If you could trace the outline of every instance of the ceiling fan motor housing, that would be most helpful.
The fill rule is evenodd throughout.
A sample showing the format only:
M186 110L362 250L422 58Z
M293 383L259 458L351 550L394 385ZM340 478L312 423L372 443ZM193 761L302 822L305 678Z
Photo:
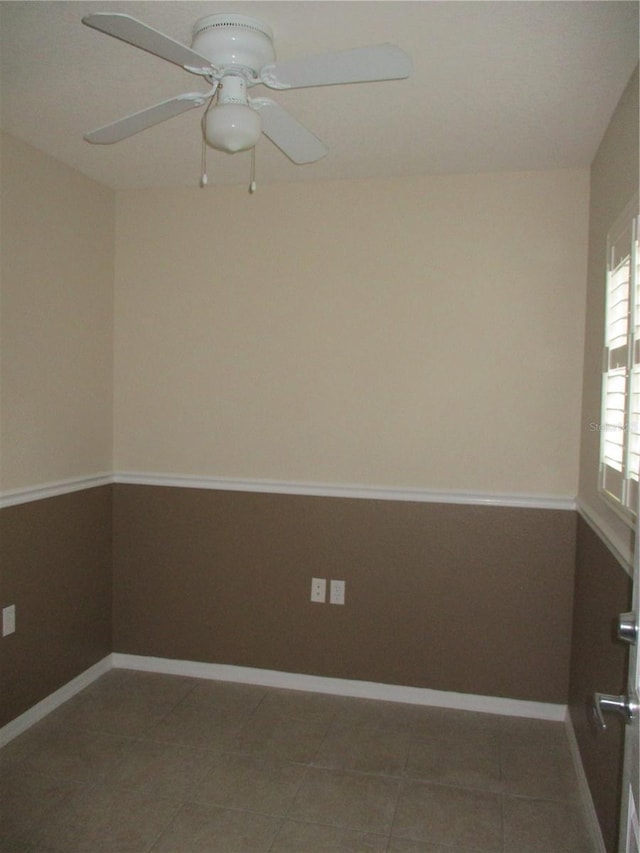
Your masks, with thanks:
M254 78L263 66L274 62L275 58L272 30L265 24L254 18L237 14L218 14L199 19L194 25L192 47L194 51L207 58L216 68L250 69Z

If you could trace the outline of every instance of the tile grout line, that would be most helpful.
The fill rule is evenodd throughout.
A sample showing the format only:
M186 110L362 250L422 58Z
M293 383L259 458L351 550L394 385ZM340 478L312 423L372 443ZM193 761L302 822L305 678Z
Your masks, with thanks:
M387 852L390 848L393 836L393 831L402 795L405 787L405 783L408 778L407 773L409 761L409 755L412 743L416 736L412 727L402 768L398 782L396 801L391 822L390 827L387 845Z
M498 754L500 781L500 809L501 831L501 846L503 853L506 853L505 822L505 807L504 794L505 788L504 781L504 764L503 760L504 742L504 727L505 723L503 719L500 719L498 729Z
M390 823L387 844L387 851L389 850L392 840L394 827L404 786L404 771L406 767L408 756L405 759L405 766L403 769L403 776L397 780L397 790L395 804L392 817Z
M162 838L175 822L178 817L185 807L187 803L184 800L179 806L174 814L164 827L160 830L155 838L147 849L146 853L153 853L153 850Z
M288 804L281 818L280 825L270 845L269 850L271 851L279 836L286 822L291 819L290 814L294 803L310 772L315 766L313 761L317 759L318 755L328 736L332 725L337 715L335 711L327 725L326 729L321 742L316 749L312 757L305 762L287 761L292 765L303 767L304 769L295 791ZM254 710L256 712L266 699L267 691L265 690L263 697Z

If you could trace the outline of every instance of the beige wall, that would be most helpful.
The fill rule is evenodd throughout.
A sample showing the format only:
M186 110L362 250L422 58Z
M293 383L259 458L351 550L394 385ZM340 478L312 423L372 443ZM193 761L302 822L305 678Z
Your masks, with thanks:
M9 136L2 135L2 286L0 339L2 344L0 459L1 487L6 491L107 472L112 469L112 432L113 236L114 206L113 193L33 148Z
M567 496L575 495L587 192L585 173L570 171L263 186L250 198L243 188L124 192L116 196L115 469L125 471ZM112 371L113 193L21 142L3 135L2 384L2 489L6 491L109 471L112 467Z
M120 192L116 197L115 467L128 471L574 497L577 489L589 174L585 171L468 175L263 186L251 197L243 187Z
M600 434L590 429L590 425L601 421L600 399L601 389L607 233L638 189L638 73L637 68L620 101L592 165L586 326L581 433L579 500L624 557L629 558L632 550L631 531L616 515L598 494L598 463Z

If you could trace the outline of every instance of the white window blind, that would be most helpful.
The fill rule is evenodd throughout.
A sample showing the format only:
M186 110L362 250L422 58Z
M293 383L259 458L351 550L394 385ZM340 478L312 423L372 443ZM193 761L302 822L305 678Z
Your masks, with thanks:
M607 267L605 332L603 370L600 462L600 488L605 497L629 520L634 520L637 502L640 461L640 268L638 199L627 209L609 235L607 249Z

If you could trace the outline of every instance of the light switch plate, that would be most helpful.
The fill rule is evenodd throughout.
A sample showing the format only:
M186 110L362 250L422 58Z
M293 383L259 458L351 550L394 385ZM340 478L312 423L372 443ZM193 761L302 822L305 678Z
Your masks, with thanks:
M313 602L324 603L326 599L326 579L322 578L312 578L311 587L311 593L310 600Z
M2 608L2 636L5 637L15 632L16 627L15 604Z
M330 580L330 604L343 605L345 604L345 592L346 582L343 580Z

